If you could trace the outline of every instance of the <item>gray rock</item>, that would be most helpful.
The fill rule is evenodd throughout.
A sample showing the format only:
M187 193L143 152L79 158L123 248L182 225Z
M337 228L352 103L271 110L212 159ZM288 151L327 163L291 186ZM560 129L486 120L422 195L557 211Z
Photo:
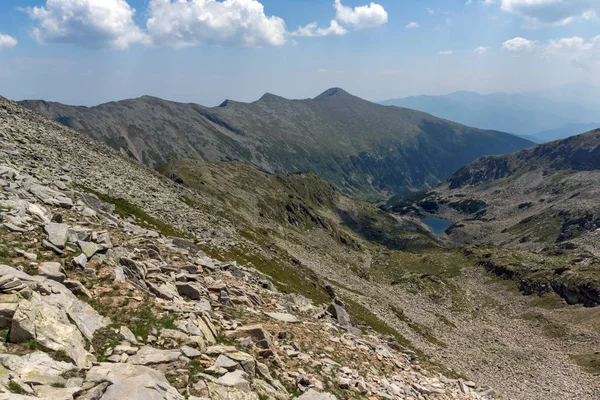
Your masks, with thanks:
M326 393L321 393L316 391L312 389L309 389L309 390L299 397L296 399L301 400L337 400L337 397L332 394Z
M81 241L89 241L91 238L92 234L92 230L87 228L79 227L71 227L68 232L68 241L75 244Z
M15 249L15 252L23 257L33 261L36 261L37 259L37 255L33 253L30 253L20 249Z
M93 356L85 350L86 344L82 335L76 326L72 325L66 313L59 308L48 303L37 293L33 293L31 300L21 300L13 317L8 340L13 343L19 343L25 341L34 340L44 347L56 351L62 352L81 368L89 368L94 360Z
M118 364L103 363L90 369L86 377L86 381L98 383L107 382L111 384L106 390L101 398L103 400L184 400L184 397L173 387L170 384L162 373L156 370L140 365Z
M73 293L80 296L84 296L88 298L92 298L91 294L80 281L74 280L64 280L62 283Z
M42 262L38 267L39 275L43 276L49 279L59 282L63 282L66 277L62 271L62 267L60 263L54 262Z
M92 258L100 249L100 246L93 242L79 241L78 244L82 252L87 258L88 259Z
M181 346L181 351L184 356L188 358L193 359L200 357L202 354L201 352L191 347L187 346Z
M102 231L104 232L99 232L97 237L96 242L100 247L101 251L103 250L107 250L113 247L112 242L111 242L109 233L106 231Z
M337 321L340 326L346 329L352 328L353 324L351 319L348 313L343 306L340 305L335 302L333 302L328 308L327 310Z
M53 245L60 249L64 249L68 240L68 236L69 226L66 224L55 223L51 223L44 226L44 230L48 236L48 241Z
M233 371L241 366L235 361L231 359L225 355L221 354L217 359L215 362L215 366L223 368L229 371Z
M194 283L188 282L176 282L176 288L179 294L193 300L200 300L202 297L203 291L200 286Z
M9 328L12 323L12 319L16 311L18 305L16 302L10 303L2 302L0 305L0 328Z
M2 225L12 232L21 233L26 232L26 230L20 227L10 223L5 223Z
M103 382L88 390L78 397L77 396L77 400L100 400L104 394L106 390L112 383L107 382Z
M241 390L248 391L250 390L249 383L246 379L247 373L241 370L236 370L236 371L228 373L224 375L217 379L216 383L221 385L230 387L234 387Z
M45 239L43 239L42 242L42 246L47 249L50 250L54 251L56 254L60 255L64 254L64 252Z
M85 254L81 253L83 254L81 254L73 259L72 262L73 266L77 269L85 269L88 260Z
M137 344L137 340L135 336L131 330L126 326L121 326L119 330L121 335L122 335L125 340L132 344Z
M39 385L57 383L64 383L65 381L61 374L74 368L71 363L57 361L53 359L45 353L37 350L36 352L21 356L6 354L0 354L0 364L25 384L30 384ZM0 375L0 383L4 380Z
M265 312L266 315L274 319L282 322L291 323L297 323L299 322L298 318L291 314L287 313L286 313Z
M156 349L149 346L144 346L133 356L129 358L129 363L136 365L148 365L161 364L173 362L178 360L181 355L181 351L165 350Z

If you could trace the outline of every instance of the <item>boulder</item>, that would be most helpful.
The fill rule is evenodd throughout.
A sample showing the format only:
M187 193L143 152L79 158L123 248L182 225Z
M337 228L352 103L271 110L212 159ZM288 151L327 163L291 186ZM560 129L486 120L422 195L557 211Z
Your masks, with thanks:
M80 255L76 257L72 260L72 264L74 268L82 270L85 269L88 260L85 254L81 253Z
M100 246L95 243L91 242L83 241L79 241L78 244L82 252L87 258L88 259L92 258L100 249Z
M198 285L194 283L188 282L177 282L176 287L177 291L180 295L185 296L192 300L201 300L203 292L202 288Z
M68 239L68 235L69 227L67 224L55 223L51 223L44 226L44 230L48 236L48 241L54 246L60 249L64 249L66 245Z
M92 230L87 228L76 226L77 227L73 227L68 230L68 241L75 244L81 241L89 241L91 238L92 234Z
M12 323L12 319L16 311L18 305L16 302L12 303L8 303L2 302L0 305L0 328L9 328Z
M61 375L74 368L71 363L56 361L44 352L36 351L36 352L21 356L6 354L0 354L0 364L25 384L40 385L49 385L55 383L64 383L65 379ZM4 381L0 373L0 382Z
M66 277L62 271L62 267L60 263L54 262L42 262L38 267L39 275L43 276L49 279L59 282L63 282Z
M333 301L329 306L327 310L337 321L340 326L346 329L349 329L353 327L352 321L348 313L344 307L337 303Z
M162 373L156 370L140 365L103 363L90 369L86 377L87 382L97 383L108 382L111 384L106 390L100 399L104 400L184 400L184 397L170 384Z
M263 329L263 325L250 325L241 327L233 331L226 332L226 336L238 338L251 337L253 342L260 348L270 348L272 340L271 335L267 331Z
M231 359L225 355L221 354L216 360L215 362L215 366L223 368L229 371L233 371L241 366L235 361Z
M247 373L241 370L235 370L237 371L229 372L216 380L216 384L217 383L221 385L230 387L234 387L241 390L248 391L250 390L249 383L246 379Z
M8 340L13 343L19 343L25 341L34 340L44 348L63 353L73 361L79 368L90 368L94 358L85 348L86 344L83 335L70 321L66 313L58 307L48 303L39 294L34 292L29 300L21 300L13 317Z

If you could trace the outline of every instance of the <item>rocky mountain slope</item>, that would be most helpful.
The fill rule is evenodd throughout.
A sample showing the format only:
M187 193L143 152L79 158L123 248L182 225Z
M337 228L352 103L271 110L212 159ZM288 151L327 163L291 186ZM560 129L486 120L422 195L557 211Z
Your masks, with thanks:
M365 198L383 198L387 194L435 185L460 167L482 155L507 153L528 147L532 142L503 133L474 129L412 110L383 106L368 102L339 89L331 89L313 99L289 100L268 93L254 103L242 103L228 100L218 107L211 108L193 104L184 104L148 97L109 103L94 107L76 107L41 101L25 101L20 104L90 136L152 167L180 158L211 160L238 160L270 173L314 172L345 193Z
M0 110L0 162L0 201L2 228L0 279L0 303L3 338L0 362L4 371L0 380L0 399L27 399L33 397L49 399L202 399L302 399L435 397L441 399L483 399L495 393L467 381L452 379L422 369L414 359L414 352L399 345L393 337L383 337L365 325L356 329L344 304L329 287L329 300L323 307L300 295L280 293L273 284L274 278L233 262L221 262L208 257L190 240L162 235L168 230L183 229L190 233L205 216L187 209L184 217L168 228L123 199L109 204L82 188L103 173L110 173L111 168L124 169L110 183L121 189L131 173L145 178L129 182L125 190L147 199L148 203L173 207L185 189L106 150L38 118L1 99ZM163 196L174 196L169 203L150 199ZM88 163L106 161L105 171ZM135 211L124 219L124 210ZM143 184L147 193L137 193Z
M563 140L541 145L509 155L484 157L462 168L450 177L446 183L416 200L390 205L390 209L403 214L430 214L451 220L455 223L445 233L457 245L498 245L515 249L531 250L539 254L553 254L560 257L555 261L535 260L531 257L512 259L499 264L492 257L482 264L499 275L508 276L520 281L525 291L537 293L554 290L569 302L595 306L600 304L600 270L597 259L600 254L598 239L600 232L600 208L597 201L600 176L600 129Z
M516 400L569 399L597 399L600 394L596 349L599 340L598 309L569 306L552 292L538 296L520 296L515 285L498 279L479 263L495 256L524 257L504 249L444 249L412 218L395 218L367 204L344 198L313 174L270 176L236 163L175 161L155 172L80 134L2 99L0 103L0 162L4 167L0 180L2 208L1 276L13 275L0 288L24 291L2 316L10 327L5 345L10 360L40 362L39 350L74 369L57 382L32 380L31 373L6 362L5 398L17 398L14 392L46 398L116 398L118 391L144 398L179 398L186 395L213 398L354 398L395 399L494 398L495 394ZM17 344L10 340L13 321L39 304L26 299L29 289L40 296L62 296L47 304L45 312L61 322L61 332L83 337L74 348L60 348L44 334ZM50 273L82 302L55 311L55 304L69 304L65 290L48 281ZM270 348L262 339L242 328L258 324L271 336ZM85 311L95 324L82 324L79 317ZM401 251L403 240L418 250ZM550 256L538 255L539 262L549 262ZM52 328L40 323L35 329Z

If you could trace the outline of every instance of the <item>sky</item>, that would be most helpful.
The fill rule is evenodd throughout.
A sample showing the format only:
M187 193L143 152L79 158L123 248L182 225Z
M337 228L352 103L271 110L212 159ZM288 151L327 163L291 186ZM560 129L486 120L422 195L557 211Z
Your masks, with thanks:
M600 0L378 0L371 2L364 0L1 0L0 5L0 95L13 99L42 99L72 104L89 105L146 95L213 106L225 100L254 101L267 92L290 98L314 97L330 87L341 87L358 96L374 101L420 94L441 94L462 90L477 91L481 93L538 91L573 83L600 84Z

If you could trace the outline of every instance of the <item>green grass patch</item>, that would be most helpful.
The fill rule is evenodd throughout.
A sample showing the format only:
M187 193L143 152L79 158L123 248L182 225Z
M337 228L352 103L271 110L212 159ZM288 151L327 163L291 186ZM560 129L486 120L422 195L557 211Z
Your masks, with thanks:
M81 190L94 194L103 202L113 204L115 208L114 212L122 218L131 217L141 226L147 229L155 230L166 236L187 237L185 233L170 225L153 217L140 208L128 201L122 198L115 198L110 196L93 190L83 186Z
M578 365L588 372L595 375L600 375L600 351L592 354L587 354L571 355L570 358Z
M552 338L561 339L567 337L569 332L566 326L561 325L554 322L545 317L543 314L536 312L528 312L521 315L522 319L533 322L540 327L546 336Z
M26 394L25 390L16 382L14 381L10 381L7 386L8 390L12 393L17 394Z
M393 313L399 320L403 322L412 330L426 339L430 343L440 347L448 347L445 343L439 340L431 333L430 329L425 326L414 321L407 316L404 311L392 305L390 308Z

